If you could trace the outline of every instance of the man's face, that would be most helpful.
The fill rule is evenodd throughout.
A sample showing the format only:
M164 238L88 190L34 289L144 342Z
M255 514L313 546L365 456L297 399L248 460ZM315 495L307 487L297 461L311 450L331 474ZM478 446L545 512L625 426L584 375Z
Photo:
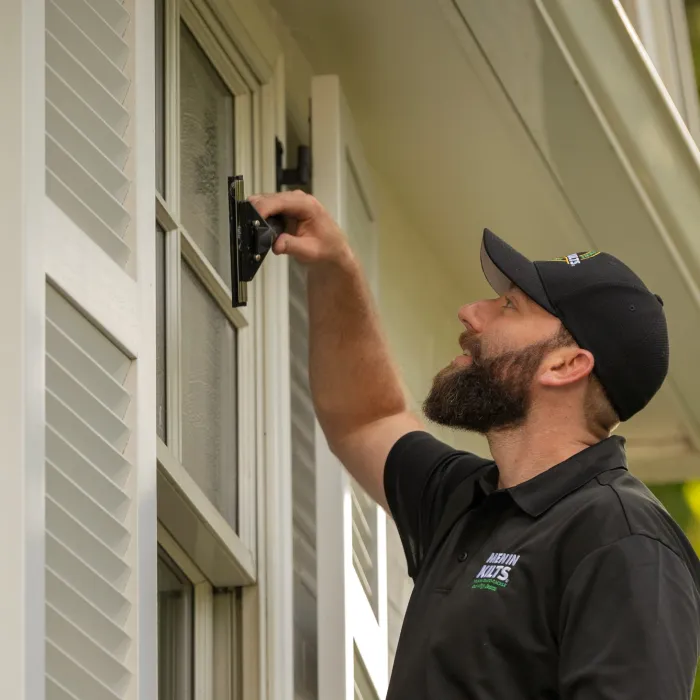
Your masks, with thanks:
M563 345L558 335L562 326L558 320L526 297L522 292L514 288L502 297L465 306L459 311L459 317L466 330L460 335L460 346L464 352L438 374L424 403L424 411L427 418L441 425L485 434L494 430L516 427L526 419L531 400L533 387L543 359L553 350Z

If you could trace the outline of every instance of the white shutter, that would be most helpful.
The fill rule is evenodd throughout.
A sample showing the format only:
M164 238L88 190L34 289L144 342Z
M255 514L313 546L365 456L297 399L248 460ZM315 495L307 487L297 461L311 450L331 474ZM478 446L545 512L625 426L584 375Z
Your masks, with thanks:
M113 0L45 0L45 188L43 241L46 282L45 303L45 600L46 700L129 700L156 696L157 642L156 434L155 279L154 81L153 3Z
M131 219L124 203L131 183L123 170L130 152L125 137L130 115L126 100L130 85L125 69L130 52L124 35L131 19L120 0L46 0L46 192L55 204L119 264L126 265L130 251L124 237Z
M46 695L49 700L117 700L125 697L132 673L128 660L132 642L125 626L131 606L126 592L132 575L127 555L131 541L126 521L130 513L129 481L133 467L122 454L131 434L124 419L131 398L124 384L131 362L113 343L51 287L47 285L46 308Z
M308 380L308 314L307 310L305 268L290 259L289 274L291 389L292 454L294 594L295 697L310 700L318 698L317 683L318 636L317 629L315 472L316 430L315 418Z
M355 650L354 661L354 700L377 700L377 691L372 682L367 671L359 657L357 650Z
M368 691L362 691L363 683L368 682L374 696L385 696L388 679L387 600L386 584L386 518L384 513L345 472L317 430L316 455L316 473L318 636L318 696L350 699L358 695L368 698ZM344 230L362 263L376 298L377 290L377 229L369 171L353 126L352 119L336 76L325 76L312 79L312 114L313 192ZM362 678L358 678L357 668L363 669Z

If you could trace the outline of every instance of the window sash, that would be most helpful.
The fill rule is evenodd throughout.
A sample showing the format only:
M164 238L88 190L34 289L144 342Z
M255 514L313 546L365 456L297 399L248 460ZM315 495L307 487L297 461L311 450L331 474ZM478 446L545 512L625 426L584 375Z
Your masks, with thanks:
M189 0L166 0L164 41L165 47L165 196L156 194L157 224L165 231L166 321L166 379L167 451L170 457L159 461L159 471L169 473L169 483L176 483L180 496L190 503L202 503L203 492L192 482L180 479L182 462L182 396L181 319L182 299L181 263L186 261L215 304L235 330L237 345L237 405L238 535L230 527L224 542L237 542L228 550L247 580L251 573L255 578L256 538L256 463L258 459L255 415L257 398L255 357L258 344L252 321L256 314L254 300L247 307L233 309L229 287L204 255L182 224L180 208L179 68L180 54L180 21L184 22L234 98L234 141L235 173L242 173L248 182L253 182L255 153L258 148L260 129L254 128L253 107L260 85L251 86L250 76L243 76L220 46L200 14L201 9ZM199 513L202 518L214 517L216 529L222 527L209 508ZM211 522L203 521L203 528L212 530ZM240 543L247 552L242 558Z

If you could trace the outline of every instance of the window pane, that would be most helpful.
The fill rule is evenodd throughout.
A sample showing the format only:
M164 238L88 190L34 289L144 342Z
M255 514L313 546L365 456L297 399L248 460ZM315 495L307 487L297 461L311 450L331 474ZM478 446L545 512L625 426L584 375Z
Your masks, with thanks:
M167 387L166 362L166 312L165 247L165 232L158 224L156 230L156 385L157 407L157 434L163 441L167 442L167 411L166 407Z
M193 586L165 553L160 549L158 557L158 652L159 700L192 700L194 696L193 689Z
M165 197L165 120L164 116L165 108L165 57L164 6L165 0L155 0L155 106L156 150L156 187L161 196Z
M183 224L196 243L225 281L230 287L230 263L228 221L227 177L233 175L234 160L233 141L234 127L233 98L184 23L181 27L180 53L181 57L180 77L181 181L181 207Z
M182 409L183 465L232 527L237 529L237 394L236 379L237 363L235 330L189 266L183 260L181 280L182 326Z

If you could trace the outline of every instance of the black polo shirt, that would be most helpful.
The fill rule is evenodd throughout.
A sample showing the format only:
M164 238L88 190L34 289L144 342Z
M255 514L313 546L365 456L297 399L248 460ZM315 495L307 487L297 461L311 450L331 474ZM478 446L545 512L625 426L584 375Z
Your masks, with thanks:
M455 450L424 432L413 432L400 439L390 452L385 471L386 496L405 548L409 572L415 584L404 621L386 700L686 700L690 699L699 653L700 615L700 563L686 537L652 493L627 470L623 438L611 437L512 489L497 489L498 473L495 463Z

